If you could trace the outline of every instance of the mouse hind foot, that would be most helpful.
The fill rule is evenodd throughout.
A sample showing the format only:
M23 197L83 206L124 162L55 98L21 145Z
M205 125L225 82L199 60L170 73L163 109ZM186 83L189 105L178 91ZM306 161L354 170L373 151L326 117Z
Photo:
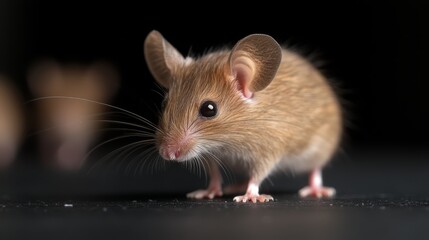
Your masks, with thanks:
M307 186L303 188L299 191L299 196L303 198L309 197L324 198L330 198L335 196L336 192L335 188L327 187L323 186L322 181L321 169L317 169L312 171L310 175L309 182L309 186Z
M336 192L334 188L329 187L325 187L321 186L321 187L314 188L310 186L309 186L302 188L299 192L299 196L303 198L311 197L322 198L329 198L334 197Z
M221 188L212 188L208 187L210 188L198 190L188 193L186 196L191 199L213 199L216 197L222 197L223 195Z

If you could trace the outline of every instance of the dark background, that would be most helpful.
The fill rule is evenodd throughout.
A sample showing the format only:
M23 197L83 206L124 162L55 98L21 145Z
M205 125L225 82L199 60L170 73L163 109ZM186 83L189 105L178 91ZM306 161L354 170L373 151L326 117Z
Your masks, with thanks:
M55 232L55 239L96 239L123 238L128 235L137 235L144 239L193 239L219 239L236 238L306 239L302 235L326 239L426 239L429 207L428 190L428 119L429 51L429 1L302 1L282 0L282 6L266 1L248 1L236 7L217 1L200 1L195 5L180 1L174 4L160 1L117 1L113 3L86 1L26 1L0 0L0 72L7 74L19 85L27 99L31 99L26 86L25 75L32 63L43 57L51 57L63 62L89 63L99 59L109 60L117 66L122 76L122 85L114 104L136 112L156 122L156 106L160 105L161 98L152 90L157 89L146 67L143 56L143 41L150 30L157 29L185 55L191 48L193 53L200 54L211 47L231 45L251 33L268 33L279 41L301 49L305 55L316 55L325 63L323 70L339 88L347 115L347 129L343 147L346 151L324 171L325 183L337 189L337 197L332 200L299 199L296 195L297 190L306 184L306 176L276 176L265 182L261 192L273 194L276 202L260 205L234 204L231 196L212 201L193 201L184 199L184 193L205 186L203 178L171 163L164 171L122 178L89 174L82 178L62 173L17 169L20 174L0 175L0 237L6 239L41 235L47 240L45 232ZM26 143L21 151L24 156L16 161L34 161L33 155L25 155L32 143ZM97 233L94 237L85 233L87 229ZM96 197L99 201L88 201L88 196ZM25 198L16 200L11 192ZM74 201L83 195L85 201ZM58 196L67 200L54 201Z
M286 1L285 7L263 2L253 6L247 4L237 8L217 2L209 2L196 6L181 3L177 5L160 2L150 6L141 2L117 2L113 3L68 1L7 1L0 2L0 71L9 75L26 93L25 73L32 63L43 57L51 57L63 62L76 62L89 63L98 59L109 60L117 66L122 76L122 86L114 104L136 112L156 122L156 109L161 99L153 90L156 88L145 64L143 54L143 41L150 30L157 29L185 55L190 50L197 55L212 47L231 46L242 37L254 33L270 34L281 43L285 43L301 50L304 55L316 56L324 62L322 69L339 88L347 115L347 127L344 144L346 149L388 149L426 147L428 142L428 104L429 96L426 92L429 74L427 70L429 50L427 44L429 40L428 4L423 1L384 1L379 3L371 1L348 1L344 3L323 1L323 3ZM27 100L32 98L26 92Z

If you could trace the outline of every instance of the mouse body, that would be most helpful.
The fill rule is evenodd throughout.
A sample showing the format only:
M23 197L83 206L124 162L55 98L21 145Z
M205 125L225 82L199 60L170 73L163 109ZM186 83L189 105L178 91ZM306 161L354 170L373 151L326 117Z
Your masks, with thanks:
M0 75L0 168L4 168L11 164L15 158L17 153L18 148L23 136L24 129L23 106L22 99L16 88L12 84L6 77Z
M186 161L195 159L206 164L211 179L208 188L189 193L187 197L196 199L217 197L227 193L244 191L233 199L237 202L266 202L274 199L271 195L259 194L259 185L270 175L279 170L288 170L299 173L310 172L309 186L300 190L299 196L332 197L336 190L322 185L321 170L331 158L339 145L342 131L342 115L339 102L327 79L308 61L296 53L280 46L272 37L262 34L253 34L242 39L231 49L215 51L197 58L182 56L158 31L152 31L145 40L145 56L149 69L157 82L168 90L165 96L164 106L156 135L156 140L160 155L165 159L171 161ZM245 185L239 184L222 189L222 178L218 164L235 165L249 177Z
M38 133L38 147L42 161L51 166L65 170L77 170L83 165L87 153L99 134L99 130L102 125L100 119L106 111L106 107L95 102L107 103L115 93L119 83L119 78L117 73L110 64L103 62L97 62L90 65L68 64L61 64L52 60L45 60L38 63L31 69L28 75L28 83L31 91L36 98L35 105L35 128Z

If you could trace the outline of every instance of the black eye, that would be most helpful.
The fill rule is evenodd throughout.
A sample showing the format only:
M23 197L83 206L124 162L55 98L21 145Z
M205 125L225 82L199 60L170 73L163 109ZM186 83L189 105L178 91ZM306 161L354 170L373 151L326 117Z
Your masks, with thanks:
M208 118L212 118L216 116L217 114L217 106L215 102L211 101L207 101L203 102L200 108L199 112L202 117Z

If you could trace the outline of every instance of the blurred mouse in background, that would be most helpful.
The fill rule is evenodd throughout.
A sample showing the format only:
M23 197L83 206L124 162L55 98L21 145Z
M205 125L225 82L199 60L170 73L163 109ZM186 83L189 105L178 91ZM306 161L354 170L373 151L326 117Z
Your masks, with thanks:
M35 126L38 133L38 147L43 161L52 166L65 170L77 170L84 164L85 157L96 138L102 125L103 112L110 111L103 105L95 102L108 103L116 93L120 83L119 74L111 64L104 62L97 62L87 66L75 64L61 65L54 61L41 61L31 68L28 75L28 82L30 90L36 99Z
M0 168L4 168L11 164L16 156L19 145L22 139L24 122L23 115L22 106L22 98L11 82L6 79L6 77L0 75Z

